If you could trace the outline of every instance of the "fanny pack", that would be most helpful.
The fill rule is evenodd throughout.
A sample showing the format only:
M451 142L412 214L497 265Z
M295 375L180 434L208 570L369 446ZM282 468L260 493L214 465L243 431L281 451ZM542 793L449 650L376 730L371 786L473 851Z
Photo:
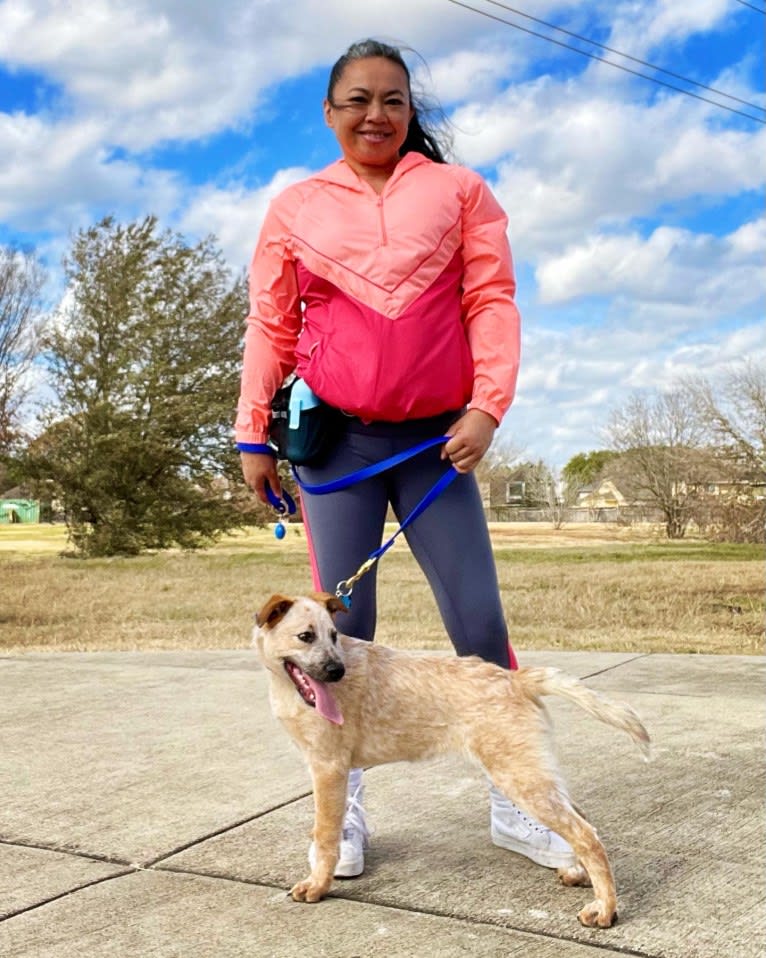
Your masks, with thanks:
M338 409L330 406L317 397L303 380L296 378L279 389L275 395L271 405L271 421L269 429L269 443L276 452L279 459L284 459L295 465L316 465L331 451L342 433L343 415Z

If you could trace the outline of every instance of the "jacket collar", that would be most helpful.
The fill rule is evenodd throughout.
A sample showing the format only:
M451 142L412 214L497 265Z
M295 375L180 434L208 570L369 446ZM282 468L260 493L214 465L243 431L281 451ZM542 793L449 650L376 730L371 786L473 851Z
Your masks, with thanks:
M368 187L347 163L344 159L339 159L315 174L313 178L322 181L336 184L353 190L357 192L366 192ZM416 166L432 162L428 158L421 154L413 151L408 153L400 159L390 179L389 184L398 179Z

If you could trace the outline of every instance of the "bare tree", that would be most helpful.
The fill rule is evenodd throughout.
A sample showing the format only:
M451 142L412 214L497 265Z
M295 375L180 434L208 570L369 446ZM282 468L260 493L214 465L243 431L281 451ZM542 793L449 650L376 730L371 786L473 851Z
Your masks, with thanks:
M32 252L15 250L9 247L0 247L0 453L9 449L16 435L19 411L29 389L25 378L37 349L37 336L40 311L39 301L44 279L44 272L39 261Z
M489 449L476 468L476 477L480 483L488 481L494 475L500 471L506 470L518 461L522 451L511 439L504 436L496 436Z
M569 492L560 469L540 460L538 464L539 475L538 482L538 495L544 514L555 530L560 530L565 524L568 510L573 503L573 497Z
M694 513L696 504L706 481L710 478L711 460L704 423L695 404L690 402L686 390L677 389L664 393L647 394L635 393L623 407L611 413L607 428L608 437L611 447L621 453L621 466L630 477L633 493L663 515L668 539L682 538Z
M766 368L749 359L727 369L715 385L701 377L687 379L681 384L689 403L705 426L714 452L717 472L716 496L707 498L703 515L710 529L719 536L731 540L760 541L763 535L763 524L766 517Z
M729 368L722 377L717 392L706 378L685 379L683 387L689 400L695 405L697 413L709 430L711 441L723 455L738 466L741 475L761 481L766 473L766 369L750 360Z

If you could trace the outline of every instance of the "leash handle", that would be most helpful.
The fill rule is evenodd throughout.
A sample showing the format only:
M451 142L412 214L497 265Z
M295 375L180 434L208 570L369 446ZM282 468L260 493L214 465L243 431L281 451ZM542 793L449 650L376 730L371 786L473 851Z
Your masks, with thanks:
M270 503L281 516L295 514L297 508L294 500L287 491L283 489L281 498L276 495L267 480L265 484L265 492Z

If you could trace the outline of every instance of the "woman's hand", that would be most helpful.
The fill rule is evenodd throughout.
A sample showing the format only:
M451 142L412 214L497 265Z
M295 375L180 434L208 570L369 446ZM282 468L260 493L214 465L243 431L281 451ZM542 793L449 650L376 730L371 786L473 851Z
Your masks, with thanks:
M244 481L263 503L270 504L266 492L266 482L279 499L283 496L277 469L277 459L270 454L252 453L240 452Z
M441 458L450 460L457 472L467 473L473 470L486 453L491 443L498 424L492 416L478 409L470 409L447 430L446 435L451 437L442 450Z

